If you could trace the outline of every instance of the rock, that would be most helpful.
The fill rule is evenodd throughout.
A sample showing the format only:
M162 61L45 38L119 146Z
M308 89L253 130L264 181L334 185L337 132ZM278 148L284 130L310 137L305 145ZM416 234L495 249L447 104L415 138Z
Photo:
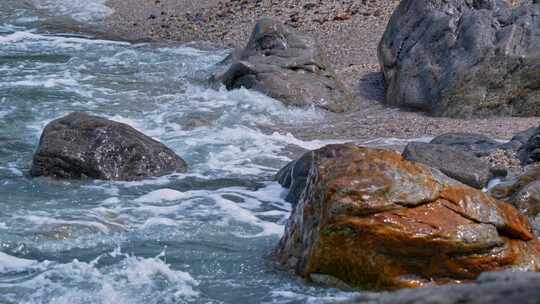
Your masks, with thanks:
M186 163L169 148L125 124L90 115L80 112L75 112L49 123L43 131L38 148L34 156L31 171L31 176L50 176L58 178L76 179L87 178L106 180L115 180L130 181L169 174L176 171L183 172L187 169Z
M490 154L496 150L500 145L498 142L484 135L471 133L448 133L439 136L433 139L430 143L434 144L438 144L450 146L461 149L461 150L472 153L478 157L486 156Z
M414 142L407 145L403 153L403 157L408 160L421 163L438 169L448 176L470 186L480 189L484 188L492 177L492 173L488 164L471 153L455 147L438 144L431 144Z
M513 205L523 214L533 218L540 215L540 166L531 166L519 178L501 183L492 188L489 192L493 197L504 200Z
M285 199L286 201L291 203L294 207L298 201L299 201L306 186L307 176L308 176L312 161L312 153L306 153L300 158L290 163L285 167L278 172L275 178L282 186L289 189L288 193Z
M537 180L528 184L520 190L511 198L510 202L523 214L531 217L535 217L540 214L540 180Z
M517 151L536 133L537 129L538 128L534 127L518 133L508 142L499 147L506 150L510 150Z
M482 158L491 168L492 173L494 177L503 178L510 178L519 176L523 173L523 169L515 151L507 149L499 148L488 155Z
M439 286L420 289L408 289L390 293L362 293L348 301L338 302L342 304L451 304L497 304L520 303L540 303L540 273L504 272L482 274L474 284L452 285Z
M387 89L385 100L387 104L420 109L437 116L460 117L483 116L540 116L540 19L536 17L540 12L540 6L536 0L521 1L513 6L503 0L402 0L392 16L379 46L378 54Z
M520 160L524 166L525 165L536 163L540 161L540 128L536 128L524 145L521 146L518 152Z
M286 231L275 252L278 261L288 269L307 279L342 282L346 286L375 289L392 289L471 281L483 272L509 269L539 271L540 267L540 244L533 234L526 218L510 205L492 198L482 192L459 183L424 165L404 160L399 154L391 151L360 147L350 144L332 145L310 152L312 160L303 194L293 210L286 227Z
M325 56L317 45L314 39L274 20L265 18L257 23L248 43L244 49L233 54L224 62L232 62L230 68L223 73L219 72L213 77L214 81L222 82L229 90L243 87L261 92L288 105L297 106L315 106L335 112L344 112L352 106L352 97L336 77L335 73L329 65Z

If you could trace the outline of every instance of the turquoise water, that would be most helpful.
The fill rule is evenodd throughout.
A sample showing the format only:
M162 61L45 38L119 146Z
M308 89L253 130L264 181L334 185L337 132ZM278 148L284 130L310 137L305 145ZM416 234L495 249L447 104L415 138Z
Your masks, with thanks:
M271 179L276 171L294 156L292 152L321 147L325 142L305 142L281 131L279 126L324 119L324 114L314 110L290 110L270 98L245 90L228 91L208 89L204 81L212 66L228 55L226 50L200 50L188 46L160 44L136 44L95 38L70 31L75 20L91 27L111 12L101 1L45 0L35 1L0 0L0 303L319 303L349 295L340 291L310 285L278 268L269 256L283 231L291 206L283 201L284 190ZM190 173L128 183L96 181L61 181L44 178L30 179L27 174L41 131L47 123L72 111L85 111L127 123L171 147L190 164Z

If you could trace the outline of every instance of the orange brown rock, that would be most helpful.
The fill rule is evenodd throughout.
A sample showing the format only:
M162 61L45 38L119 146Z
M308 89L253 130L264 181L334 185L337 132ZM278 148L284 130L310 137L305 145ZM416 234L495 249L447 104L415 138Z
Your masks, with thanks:
M276 251L279 261L288 268L308 279L314 274L330 275L352 286L373 289L395 289L409 287L420 287L432 284L456 283L474 280L481 272L509 269L540 271L540 245L527 220L514 207L490 197L482 192L459 183L426 166L404 160L399 154L385 150L364 148L349 144L328 146L310 153L312 160L305 189L290 218L284 235Z

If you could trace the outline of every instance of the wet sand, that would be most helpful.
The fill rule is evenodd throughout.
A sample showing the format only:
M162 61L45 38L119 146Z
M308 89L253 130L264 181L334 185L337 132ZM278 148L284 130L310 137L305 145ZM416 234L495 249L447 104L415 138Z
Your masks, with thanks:
M332 1L310 0L109 0L108 4L116 12L106 20L107 27L119 37L129 40L189 42L208 42L211 46L232 48L241 47L245 44L256 20L263 16L274 17L302 31L315 36L333 64L339 77L355 93L358 110L344 114L326 113L326 124L305 122L301 125L279 126L280 131L290 132L300 138L308 140L320 139L364 140L382 137L409 138L428 137L450 132L472 132L481 133L497 139L510 139L514 133L539 125L540 118L511 118L507 117L483 119L456 119L431 117L422 113L387 107L381 103L384 96L384 83L379 70L377 55L377 46L392 12L400 0L340 0Z

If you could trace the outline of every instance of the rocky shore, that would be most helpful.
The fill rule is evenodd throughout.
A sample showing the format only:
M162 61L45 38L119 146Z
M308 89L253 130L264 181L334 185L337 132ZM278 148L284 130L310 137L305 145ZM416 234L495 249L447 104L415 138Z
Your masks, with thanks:
M431 137L450 132L480 132L496 139L509 139L516 133L538 125L539 118L519 118L513 117L456 119L432 117L421 113L386 106L381 104L384 99L384 84L377 57L377 47L395 7L399 4L399 0L343 1L261 1L207 0L203 1L177 0L109 0L108 4L116 12L105 21L111 33L124 39L153 41L208 42L207 46L237 48L245 45L256 21L263 16L269 16L286 23L299 31L314 36L332 64L338 77L354 94L356 109L344 114L326 114L324 127L318 122L312 123L308 121L299 124L279 126L279 131L290 132L300 138L308 140L321 139L366 140L383 137L408 138Z
M128 1L110 0L116 14L109 18L108 25L126 38L136 40L169 40L181 42L209 42L212 47L230 47L231 54L216 66L208 84L232 90L244 87L269 96L289 107L311 108L323 113L325 120L275 127L305 139L341 139L357 143L330 145L308 152L282 169L275 179L289 191L285 199L294 206L284 233L273 254L283 268L309 281L349 289L388 290L427 287L438 297L453 291L463 291L460 296L447 298L447 303L474 303L478 292L496 289L505 281L509 289L495 299L532 300L535 292L516 295L511 292L531 285L516 274L488 274L503 271L540 272L540 243L537 235L540 210L540 128L538 124L539 61L538 52L540 24L535 18L540 12L537 1L482 0L473 2L461 0L341 1L269 1L232 0L195 2L156 0L140 3ZM440 303L435 299L419 300L426 291L404 291L375 298L375 303L393 303L402 296L410 303ZM409 138L393 151L365 147L365 139ZM437 289L436 285L464 284L468 287L449 287ZM369 293L354 301L372 303ZM523 274L532 281L539 279L536 274Z

